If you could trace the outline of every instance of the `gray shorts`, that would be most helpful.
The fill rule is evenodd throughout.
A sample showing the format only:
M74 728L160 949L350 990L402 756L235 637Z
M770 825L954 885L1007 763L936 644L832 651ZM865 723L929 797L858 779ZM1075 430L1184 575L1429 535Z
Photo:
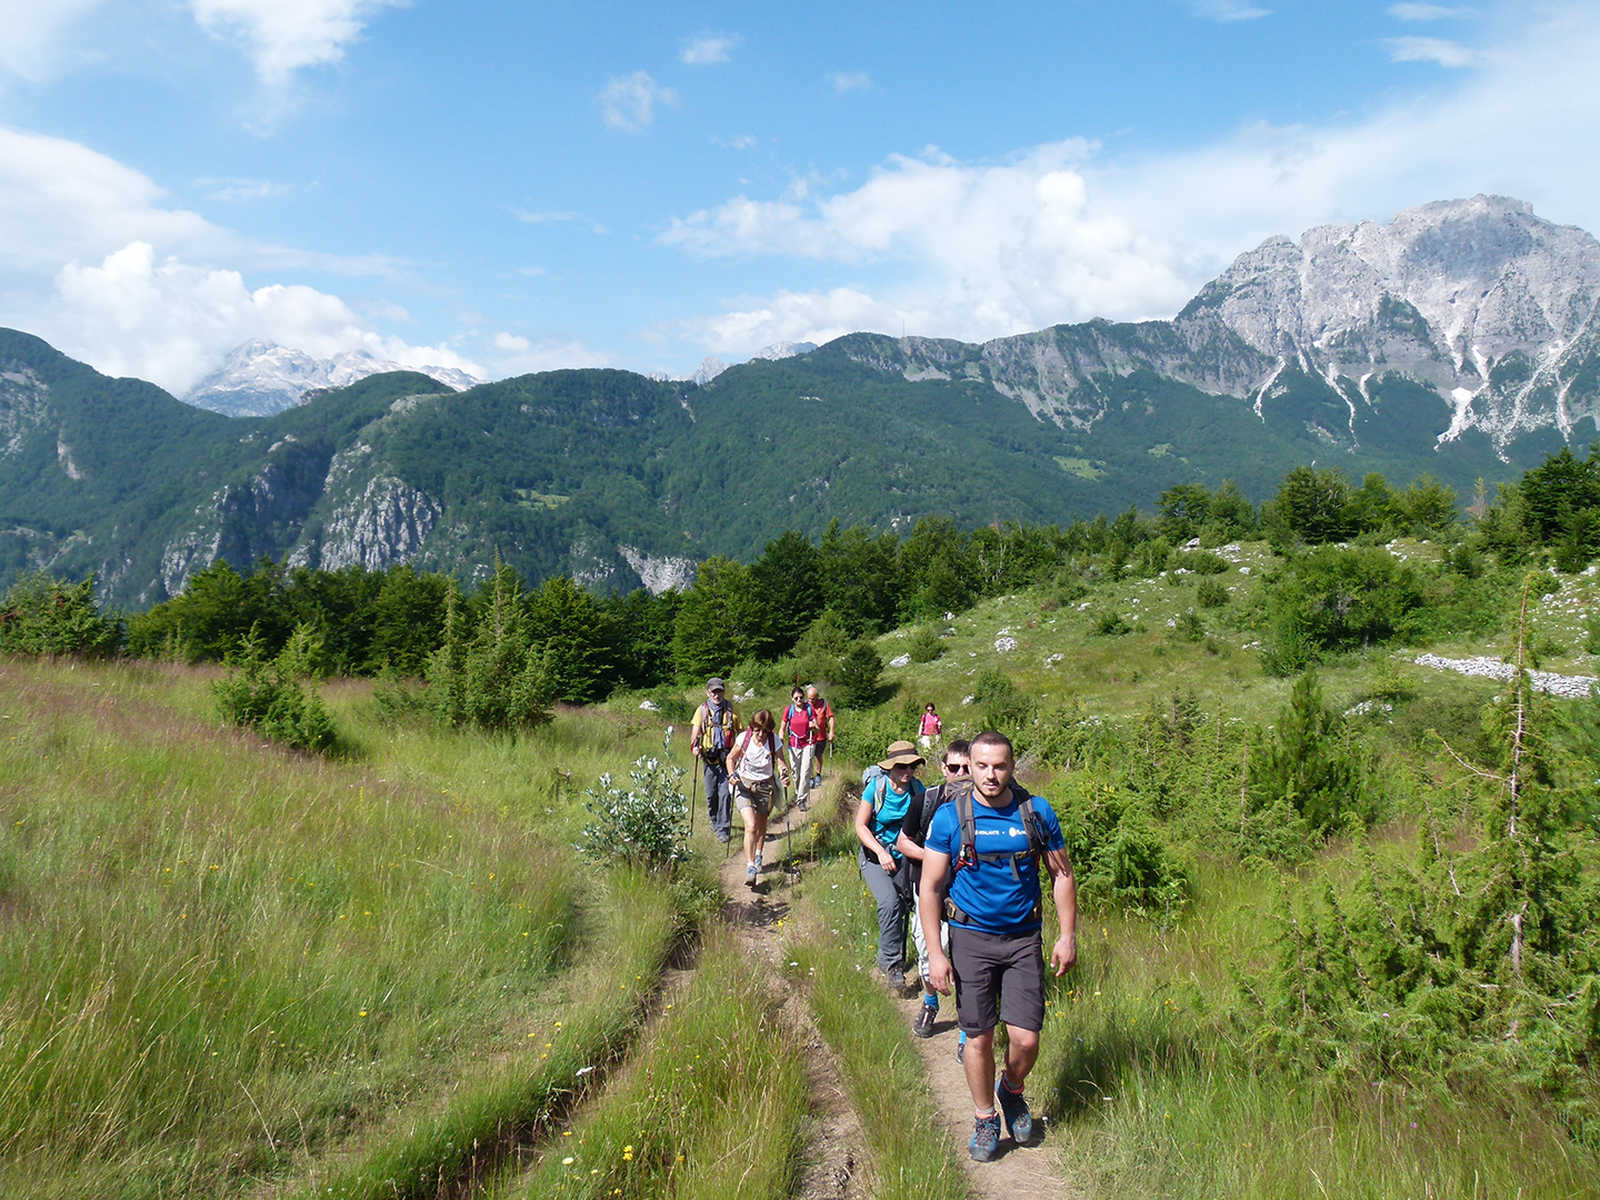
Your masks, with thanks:
M1017 1028L1039 1032L1044 1024L1044 969L1041 933L1038 929L1025 934L1006 936L986 933L949 924L950 955L955 981L959 1027L970 1036L991 1032L999 1020Z

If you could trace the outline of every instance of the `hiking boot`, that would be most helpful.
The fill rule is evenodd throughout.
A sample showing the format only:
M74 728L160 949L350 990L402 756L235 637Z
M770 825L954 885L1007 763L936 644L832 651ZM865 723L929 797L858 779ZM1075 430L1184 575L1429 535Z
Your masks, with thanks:
M975 1118L974 1132L969 1143L969 1151L972 1159L981 1162L991 1161L997 1156L1000 1133L1000 1116L998 1112L985 1117L981 1116Z
M881 975L885 985L894 995L903 997L905 990L905 981L903 969L882 968Z
M753 888L756 886L758 875L758 866L754 863L747 864L746 881L746 886Z
M1013 1092L1008 1088L1003 1071L996 1084L996 1100L1004 1116L1007 1127L1016 1145L1026 1145L1032 1140L1033 1124L1030 1111L1021 1091Z
M921 1005L920 1010L913 1023L913 1034L920 1038L927 1038L933 1036L938 1010L937 1005L930 1005L925 1002Z

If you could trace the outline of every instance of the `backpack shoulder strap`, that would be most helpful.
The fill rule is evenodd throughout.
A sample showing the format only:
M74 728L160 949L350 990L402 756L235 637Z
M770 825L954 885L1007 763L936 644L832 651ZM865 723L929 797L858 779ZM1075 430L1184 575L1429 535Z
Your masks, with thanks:
M975 846L975 819L973 810L972 791L970 783L958 782L952 785L951 798L955 804L960 832L960 852L956 862L964 863L973 861Z
M1042 829L1042 824L1034 808L1031 794L1026 788L1022 788L1013 781L1011 785L1019 806L1019 813L1028 842L1030 853L1041 860L1047 849Z

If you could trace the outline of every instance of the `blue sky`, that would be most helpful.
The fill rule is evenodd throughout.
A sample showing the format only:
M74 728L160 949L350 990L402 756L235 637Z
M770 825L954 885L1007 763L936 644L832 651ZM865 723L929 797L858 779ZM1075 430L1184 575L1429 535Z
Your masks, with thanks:
M259 336L323 356L361 346L410 365L457 365L488 379L561 366L609 365L686 377L707 354L734 362L775 341L823 340L857 328L982 340L1071 320L1170 317L1208 279L1264 238L1330 222L1389 219L1403 207L1484 191L1523 198L1543 217L1599 232L1600 4L1288 3L1188 0L966 6L533 4L356 0L0 0L0 323L31 331L107 373L140 375L181 394L237 343Z

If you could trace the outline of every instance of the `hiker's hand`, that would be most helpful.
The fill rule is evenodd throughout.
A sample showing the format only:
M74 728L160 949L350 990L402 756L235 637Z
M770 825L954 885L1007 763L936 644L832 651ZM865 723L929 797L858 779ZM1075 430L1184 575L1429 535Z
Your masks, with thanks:
M886 873L891 874L895 873L896 865L892 855L886 850L880 850L878 857L881 866Z
M942 951L930 948L928 981L937 992L948 996L952 990L952 970L950 961Z
M1060 935L1055 943L1051 953L1051 964L1057 977L1062 976L1075 965L1077 958L1077 951L1075 933Z

